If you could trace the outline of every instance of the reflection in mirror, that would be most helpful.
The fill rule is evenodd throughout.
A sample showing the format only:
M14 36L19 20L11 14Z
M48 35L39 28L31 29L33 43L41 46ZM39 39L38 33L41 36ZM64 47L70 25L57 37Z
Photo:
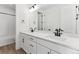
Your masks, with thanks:
M43 13L42 12L38 12L38 30L43 30Z
M79 14L79 4L77 9L76 10L76 5L75 4L71 5L73 4L41 4L39 5L40 7L38 11L40 12L37 12L38 16L38 30L51 31L55 31L55 29L57 29L62 28L60 29L64 30L64 33L69 33L74 34L75 32L75 34L79 33L79 19L76 20L76 16L77 18L79 15L76 14Z

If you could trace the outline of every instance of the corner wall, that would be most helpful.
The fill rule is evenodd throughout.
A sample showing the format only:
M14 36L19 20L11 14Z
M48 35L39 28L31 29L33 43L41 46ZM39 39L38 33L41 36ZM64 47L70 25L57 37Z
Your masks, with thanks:
M14 43L15 35L15 31L16 21L15 23L16 19L15 16L14 16L3 14L0 13L0 46L6 45L9 44ZM0 5L0 12L14 15L15 13L15 11L9 8L5 8L4 6Z

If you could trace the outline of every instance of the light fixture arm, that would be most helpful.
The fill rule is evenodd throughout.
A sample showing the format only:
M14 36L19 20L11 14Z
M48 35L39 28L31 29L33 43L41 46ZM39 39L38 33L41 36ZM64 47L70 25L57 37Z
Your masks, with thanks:
M35 4L29 8L29 10L30 12L34 11L38 9L38 5Z

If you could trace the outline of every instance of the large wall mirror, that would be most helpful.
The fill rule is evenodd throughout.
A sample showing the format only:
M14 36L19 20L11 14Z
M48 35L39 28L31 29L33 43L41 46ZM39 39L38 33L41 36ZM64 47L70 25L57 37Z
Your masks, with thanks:
M40 4L40 6L43 6L39 8L37 12L38 17L37 21L38 19L38 30L51 31L56 30L54 29L60 28L64 30L64 32L69 33L77 33L75 34L79 33L79 20L77 19L78 17L79 11L78 13L79 9L78 5L72 4L74 5L70 4Z

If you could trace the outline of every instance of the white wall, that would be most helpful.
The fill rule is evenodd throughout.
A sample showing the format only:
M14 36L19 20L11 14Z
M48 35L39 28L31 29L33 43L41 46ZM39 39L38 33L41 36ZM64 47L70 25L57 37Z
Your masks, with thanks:
M53 7L55 8L51 8L49 9L44 11L44 24L45 30L51 29L52 30L59 27L60 14L60 12L59 8L55 7L57 8Z
M70 3L69 5L56 5L56 6L55 5L52 7L44 11L45 16L44 16L44 23L45 24L44 26L46 31L47 29L53 29L60 27L64 30L64 32L66 32L66 33L75 33L75 5L71 5ZM54 7L55 6L55 7Z
M15 16L5 15L6 14L0 14L0 46L2 46L8 44L13 43L15 38L15 28L16 24L15 21L15 19L16 21ZM11 14L15 15L13 14L15 14L15 11L9 8L6 8L0 5L0 12Z
M76 17L75 12L76 12L75 8L76 10L75 5L68 5L63 7L62 6L60 13L61 11L61 21L60 19L61 23L60 25L61 27L64 31L64 32L69 33L75 33L75 28L76 30L75 26L76 28L75 22L76 24L75 20L76 22Z

